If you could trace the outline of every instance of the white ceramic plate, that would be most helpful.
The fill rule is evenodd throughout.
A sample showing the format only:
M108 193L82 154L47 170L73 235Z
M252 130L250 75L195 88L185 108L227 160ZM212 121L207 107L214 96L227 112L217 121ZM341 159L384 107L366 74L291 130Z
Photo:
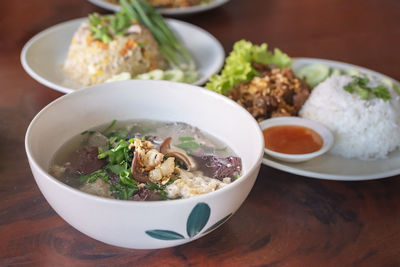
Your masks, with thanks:
M347 181L366 180L382 178L388 177L400 174L400 150L398 149L388 155L387 159L372 160L362 160L345 158L327 153L309 161L300 163L288 163L277 160L265 154L264 153L263 164L284 171L298 175L322 179ZM393 80L387 76L365 68L350 64L328 60L307 58L294 58L292 67L295 71L306 65L317 63L325 64L331 67L337 68L345 70L354 69L363 73L388 79Z
M201 12L216 8L228 2L230 0L214 0L209 3L204 4L185 8L161 8L157 9L159 13L163 14L164 15L187 15ZM111 3L105 0L89 0L91 3L100 7L113 11L118 11L121 9L119 5Z
M39 82L55 90L65 93L70 93L85 86L69 79L64 73L62 69L62 65L65 60L72 37L79 26L86 18L81 18L59 24L39 33L26 43L21 53L21 59L22 65L27 73L33 78ZM167 23L176 34L178 39L185 45L193 56L196 62L199 75L199 79L192 84L198 85L202 85L208 80L210 76L218 72L221 68L223 64L225 56L224 49L217 39L204 30L194 25L180 21L171 19L167 19Z

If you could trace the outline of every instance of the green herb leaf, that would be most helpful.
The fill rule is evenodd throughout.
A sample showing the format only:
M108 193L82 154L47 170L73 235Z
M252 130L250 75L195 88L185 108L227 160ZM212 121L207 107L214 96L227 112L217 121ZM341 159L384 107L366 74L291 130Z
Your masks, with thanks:
M187 141L189 142L184 142L177 145L177 147L178 147L185 150L188 154L191 150L195 150L199 148L200 146L201 145L193 141Z
M391 99L391 97L387 88L381 85L378 85L378 86L371 88L371 90L375 95L377 97L382 99L387 100Z
M101 19L99 15L100 14L94 13L90 14L89 15L89 23L93 26L95 27L96 26L101 24Z
M128 200L132 197L134 191L138 190L139 189L138 186L134 185L127 185L119 183L118 184L111 186L110 185L110 190L112 193L117 199Z
M89 15L89 20L90 28L92 32L94 41L95 40L99 40L107 44L112 40L112 38L106 23L105 19L102 19L99 14L95 13Z
M121 130L118 130L111 132L106 135L109 138L124 139L128 138L129 133L127 132L129 131L125 130L119 129Z
M82 175L79 177L79 181L82 183L88 182L86 183L92 183L96 181L99 178L108 183L109 181L109 176L107 172L105 170L101 169L96 171L95 171L87 175Z
M263 44L259 46L254 45L250 42L242 40L235 43L232 51L226 59L225 65L220 75L214 75L210 77L209 82L205 85L206 88L221 94L225 94L233 88L238 83L244 81L249 81L259 74L252 65L253 61L267 65L272 64L280 68L291 66L291 61L289 56L283 53L279 49L275 49L273 53L267 50L267 44Z
M370 96L370 92L367 88L363 87L362 87L359 85L354 85L355 88L357 92L362 100L369 100Z
M195 139L192 137L189 136L185 137L179 137L179 140L182 142L188 141L192 141Z
M133 178L130 172L128 171L122 171L120 174L120 180L123 184L128 185L136 186L137 184L137 183Z
M131 162L133 157L132 154L129 149L129 144L126 140L121 139L113 148L109 150L99 154L98 157L100 159L106 158L108 157L109 162L112 164L120 164L124 162Z
M354 93L354 88L351 84L347 84L349 85L344 86L344 90L345 90L350 93Z
M108 166L108 169L115 174L119 174L118 175L122 172L127 170L127 166L126 165L128 164L124 163L126 164L124 165L117 164Z
M113 120L102 132L104 134L108 131L116 124L117 120Z
M88 135L95 133L95 131L87 130L85 132L84 130L81 134L81 135L90 134Z
M368 83L369 83L369 79L366 77L357 77L359 76L355 77L355 80L356 84L357 84L363 87L367 87Z
M165 189L161 186L155 183L151 182L147 183L147 184L146 188L150 190L161 190Z
M112 17L110 21L110 27L115 35L120 35L124 34L127 28L129 28L130 24L130 20L126 13L127 12L119 12L112 16Z
M386 101L391 99L391 96L387 87L383 86L384 85L379 85L375 87L368 87L369 79L366 77L361 77L355 76L357 77L354 77L353 81L343 87L344 90L350 93L352 93L357 92L362 100L369 100L371 96L371 94L375 95L375 97L382 99Z

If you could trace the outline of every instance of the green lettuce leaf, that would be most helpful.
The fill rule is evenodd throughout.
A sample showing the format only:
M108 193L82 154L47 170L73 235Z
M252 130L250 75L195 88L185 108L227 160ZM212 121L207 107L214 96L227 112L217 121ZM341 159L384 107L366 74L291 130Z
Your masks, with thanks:
M278 49L275 49L273 53L268 50L267 44L255 45L250 42L245 40L242 40L235 43L232 51L226 59L224 68L220 74L211 76L209 82L205 85L206 88L221 94L225 94L230 90L238 83L244 81L249 81L260 74L252 67L252 62L262 63L266 65L270 65L272 64L280 68L291 66L291 61L290 57L282 52Z

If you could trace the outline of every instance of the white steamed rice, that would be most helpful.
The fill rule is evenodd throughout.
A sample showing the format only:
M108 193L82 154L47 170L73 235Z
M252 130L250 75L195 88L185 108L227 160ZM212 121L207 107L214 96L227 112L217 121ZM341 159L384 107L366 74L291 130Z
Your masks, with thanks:
M360 99L359 95L356 93L351 94L342 88L354 79L349 76L332 76L314 88L309 98L299 112L300 116L306 118L322 123L333 132L335 139L335 144L329 153L349 158L370 159L385 158L388 153L398 148L400 144L400 96L390 88L391 100L387 101L376 98L372 98L368 101ZM376 86L378 82L376 80L370 82L369 86Z

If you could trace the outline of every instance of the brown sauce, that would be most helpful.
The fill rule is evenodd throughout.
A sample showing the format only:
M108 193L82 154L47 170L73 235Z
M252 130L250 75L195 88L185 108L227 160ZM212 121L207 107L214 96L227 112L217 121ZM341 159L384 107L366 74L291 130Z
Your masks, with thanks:
M314 152L319 150L323 146L323 141L320 135L313 130L309 128L301 126L285 125L281 125L268 128L263 130L264 139L265 143L265 147L270 150L281 153L290 154L305 154Z

